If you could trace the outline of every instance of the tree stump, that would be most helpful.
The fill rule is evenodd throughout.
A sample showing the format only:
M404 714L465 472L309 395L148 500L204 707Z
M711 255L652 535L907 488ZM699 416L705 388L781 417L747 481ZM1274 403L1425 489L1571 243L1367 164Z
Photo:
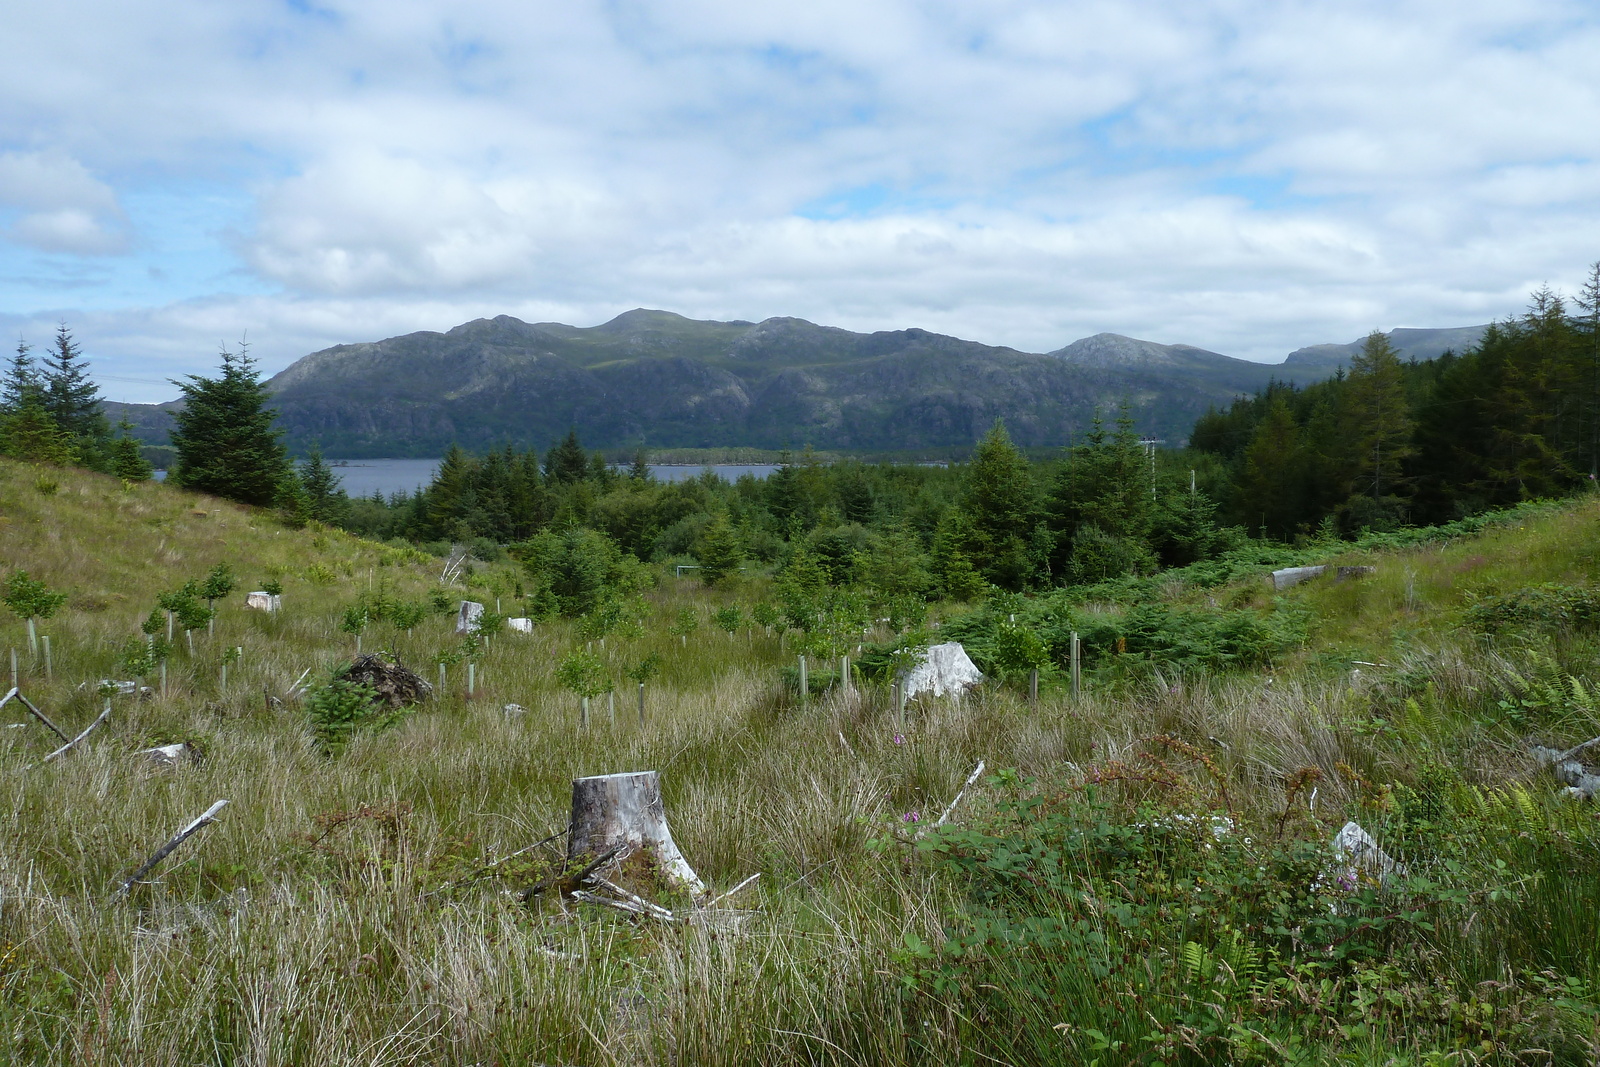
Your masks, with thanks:
M655 770L586 777L574 780L568 846L569 861L592 860L619 846L625 846L623 869L637 871L636 864L643 862L666 884L701 896L706 887L682 855L672 837L661 800L659 774Z
M477 632L480 619L484 613L484 604L470 601L462 601L458 610L455 632L459 634Z

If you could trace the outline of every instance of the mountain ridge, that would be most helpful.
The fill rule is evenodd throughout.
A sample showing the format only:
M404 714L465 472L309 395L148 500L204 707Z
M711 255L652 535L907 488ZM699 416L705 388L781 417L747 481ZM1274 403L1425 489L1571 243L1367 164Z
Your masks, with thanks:
M1111 333L1096 334L1047 353L1031 353L917 329L858 333L793 317L771 317L760 322L695 320L664 310L637 308L593 327L527 322L505 315L475 319L449 329L336 345L307 355L267 380L289 446L299 453L314 443L338 457L436 456L453 442L476 451L505 444L542 448L574 428L590 447L712 447L734 445L896 451L967 446L999 417L1024 447L1067 445L1088 429L1096 411L1109 415L1125 400L1142 434L1180 441L1206 409L1290 375L1303 384L1334 374L1361 342L1298 349L1283 364L1260 364L1184 344L1167 345ZM138 436L155 444L165 438L173 405L106 405L112 418L129 417ZM1399 331L1411 353L1482 327Z

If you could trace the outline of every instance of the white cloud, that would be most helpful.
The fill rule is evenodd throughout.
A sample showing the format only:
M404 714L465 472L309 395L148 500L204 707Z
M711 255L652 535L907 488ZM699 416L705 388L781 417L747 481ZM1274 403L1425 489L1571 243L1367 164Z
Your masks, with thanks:
M1328 5L1302 0L1077 0L1073 3L819 0L799 7L716 0L440 4L434 0L335 0L305 11L285 4L80 0L10 12L0 57L0 199L11 250L0 243L0 274L32 279L4 296L39 318L80 320L125 358L205 367L218 340L247 328L273 368L311 348L502 312L591 324L639 304L722 318L793 314L860 329L918 326L1039 350L1103 328L1266 359L1315 341L1353 339L1375 326L1465 324L1516 311L1528 284L1574 285L1599 234L1600 14L1582 0L1419 0ZM134 197L193 181L251 199L254 220L169 254L186 258L170 276L215 281L139 303L67 271L52 290L19 247L91 256L122 250L165 270Z
M88 254L104 254L123 250L127 243L123 215L112 188L92 176L78 161L56 153L12 152L0 154L0 208L21 209L8 231L11 238L43 251Z

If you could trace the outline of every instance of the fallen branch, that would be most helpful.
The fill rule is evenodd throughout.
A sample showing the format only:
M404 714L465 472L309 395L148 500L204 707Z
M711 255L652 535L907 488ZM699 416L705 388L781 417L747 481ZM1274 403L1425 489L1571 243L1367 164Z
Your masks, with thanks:
M665 911L647 903L641 905L625 900L615 900L584 890L575 890L568 895L573 899L582 902L605 906L640 916L652 918L666 922L675 922L679 921L668 913L664 916L656 912Z
M668 909L659 906L621 887L598 875L590 875L588 879L589 883L605 889L621 898L646 910L653 916L668 921L676 921L673 913Z
M4 697L0 697L0 709L13 698L19 700L28 711L40 722L53 732L65 743L69 740L68 735L25 697L18 688L13 687Z
M975 769L966 780L961 789L937 821L932 825L936 828L944 825L954 811L968 789L974 784L984 771L986 764L981 758Z
M758 880L761 876L759 872L754 874L726 892L718 896L706 904L705 908L711 908L730 898Z
M287 690L286 696L292 698L301 684L311 672L312 668L308 667Z
M1571 748L1561 753L1555 757L1555 763L1562 763L1575 758L1578 754L1596 744L1600 744L1600 737L1596 737Z
M204 813L190 823L159 849L127 879L121 883L113 896L128 894L133 885L137 883L173 851L191 836L215 820L217 813L230 802L225 799L217 801Z
M1600 775L1589 774L1583 764L1576 759L1570 758L1570 754L1581 750L1596 742L1591 741L1572 749L1561 751L1542 746L1530 746L1530 753L1543 765L1547 765L1558 780L1566 784L1573 795L1589 800L1600 794Z
M44 757L40 764L49 763L70 750L86 738L110 716L112 707L108 699L102 712L85 730L62 746Z
M544 880L521 891L518 896L519 900L525 903L535 896L552 888L558 888L565 894L570 895L576 886L584 884L595 871L610 861L629 847L627 842L623 842L610 849L578 872L575 876L558 875Z

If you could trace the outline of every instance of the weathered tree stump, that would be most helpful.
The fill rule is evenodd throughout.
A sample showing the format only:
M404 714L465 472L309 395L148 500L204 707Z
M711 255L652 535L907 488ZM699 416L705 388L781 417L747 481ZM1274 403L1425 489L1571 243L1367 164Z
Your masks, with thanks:
M665 818L658 771L644 771L585 777L574 780L568 846L569 862L602 856L621 845L624 850L618 861L627 871L642 861L667 884L701 896L706 888L676 846Z
M478 630L480 620L485 610L483 603L468 601L462 601L458 610L455 632L459 634L474 632Z

